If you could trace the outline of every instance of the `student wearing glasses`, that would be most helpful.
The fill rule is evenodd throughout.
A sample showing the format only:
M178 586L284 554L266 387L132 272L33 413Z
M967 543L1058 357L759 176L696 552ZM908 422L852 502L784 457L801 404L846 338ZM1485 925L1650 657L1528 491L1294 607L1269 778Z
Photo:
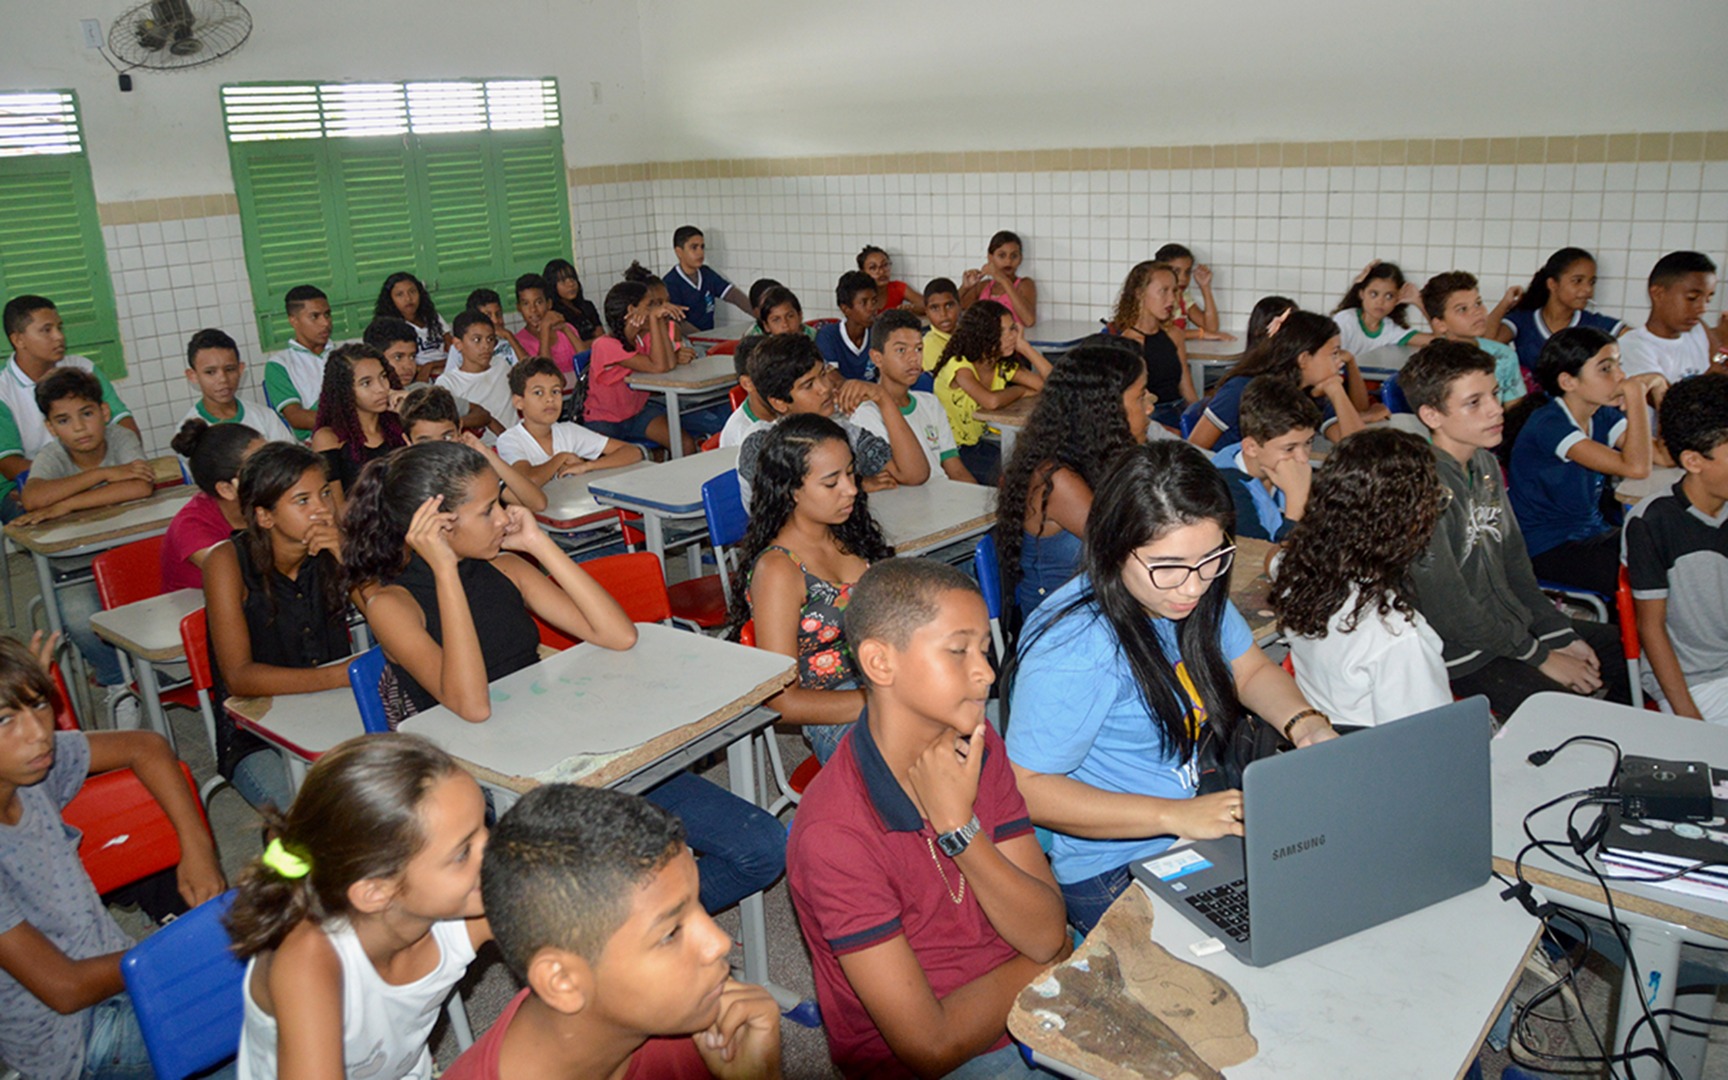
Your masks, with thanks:
M1033 822L1054 832L1050 856L1072 926L1087 933L1130 882L1129 863L1161 852L1179 838L1199 839L1241 834L1242 795L1237 789L1200 794L1195 751L1204 722L1227 734L1256 715L1298 747L1336 737L1327 717L1307 704L1289 675L1262 653L1229 597L1234 502L1225 480L1196 447L1170 439L1137 447L1120 458L1096 490L1078 575L1038 605L1022 633L1018 667L1009 695L1007 750Z

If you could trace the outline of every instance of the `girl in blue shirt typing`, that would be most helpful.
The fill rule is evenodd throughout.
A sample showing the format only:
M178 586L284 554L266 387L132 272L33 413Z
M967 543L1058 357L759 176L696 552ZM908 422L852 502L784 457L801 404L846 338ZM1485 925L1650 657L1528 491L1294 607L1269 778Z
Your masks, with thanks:
M1543 391L1525 398L1507 418L1507 442L1512 448L1509 460L1509 497L1539 579L1608 595L1616 591L1619 567L1619 529L1605 518L1601 505L1605 477L1643 478L1649 475L1655 453L1650 430L1650 405L1659 402L1667 383L1658 375L1625 376L1614 337L1600 329L1578 326L1556 332L1542 349L1534 373Z
M1165 849L1176 839L1241 835L1241 792L1231 789L1201 795L1194 751L1204 722L1228 732L1255 712L1300 747L1336 736L1325 716L1307 705L1290 676L1263 654L1228 597L1233 554L1233 500L1224 480L1197 448L1171 439L1135 448L1120 458L1098 486L1089 519L1080 575L1049 596L1029 617L1009 698L1006 746L1033 821L1055 833L1050 854L1072 925L1087 933L1130 882L1129 864Z

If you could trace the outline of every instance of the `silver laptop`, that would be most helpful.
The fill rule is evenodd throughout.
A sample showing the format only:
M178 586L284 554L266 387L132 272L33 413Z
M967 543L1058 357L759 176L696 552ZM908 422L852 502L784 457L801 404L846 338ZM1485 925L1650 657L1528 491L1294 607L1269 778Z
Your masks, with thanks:
M1263 967L1481 886L1491 872L1490 715L1486 699L1480 696L1250 764L1244 773L1244 837L1197 842L1133 863L1132 875L1249 965Z

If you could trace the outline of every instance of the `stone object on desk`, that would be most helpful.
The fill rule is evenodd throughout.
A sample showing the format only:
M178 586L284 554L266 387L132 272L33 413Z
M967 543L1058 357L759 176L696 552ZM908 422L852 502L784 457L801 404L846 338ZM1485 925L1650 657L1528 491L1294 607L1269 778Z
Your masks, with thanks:
M1096 929L1069 959L1054 967L1021 992L1008 1021L1014 1035L1037 1052L1105 1080L1211 1080L1222 1076L1220 1070L1255 1057L1259 1045L1250 1031L1246 1011L1233 987L1212 973L1178 959L1151 940L1152 906L1143 891L1131 886L1108 911Z

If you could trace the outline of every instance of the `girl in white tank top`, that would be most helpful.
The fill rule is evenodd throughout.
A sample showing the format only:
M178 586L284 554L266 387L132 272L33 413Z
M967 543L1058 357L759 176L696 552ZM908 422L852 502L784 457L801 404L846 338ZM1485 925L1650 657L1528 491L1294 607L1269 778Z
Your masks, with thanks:
M490 933L483 915L479 886L481 858L486 841L483 797L476 783L436 746L413 735L365 735L336 746L317 761L265 854L244 873L228 922L237 952L248 959L238 1069L240 1080L338 1075L369 1080L431 1077L427 1040L445 1001Z

